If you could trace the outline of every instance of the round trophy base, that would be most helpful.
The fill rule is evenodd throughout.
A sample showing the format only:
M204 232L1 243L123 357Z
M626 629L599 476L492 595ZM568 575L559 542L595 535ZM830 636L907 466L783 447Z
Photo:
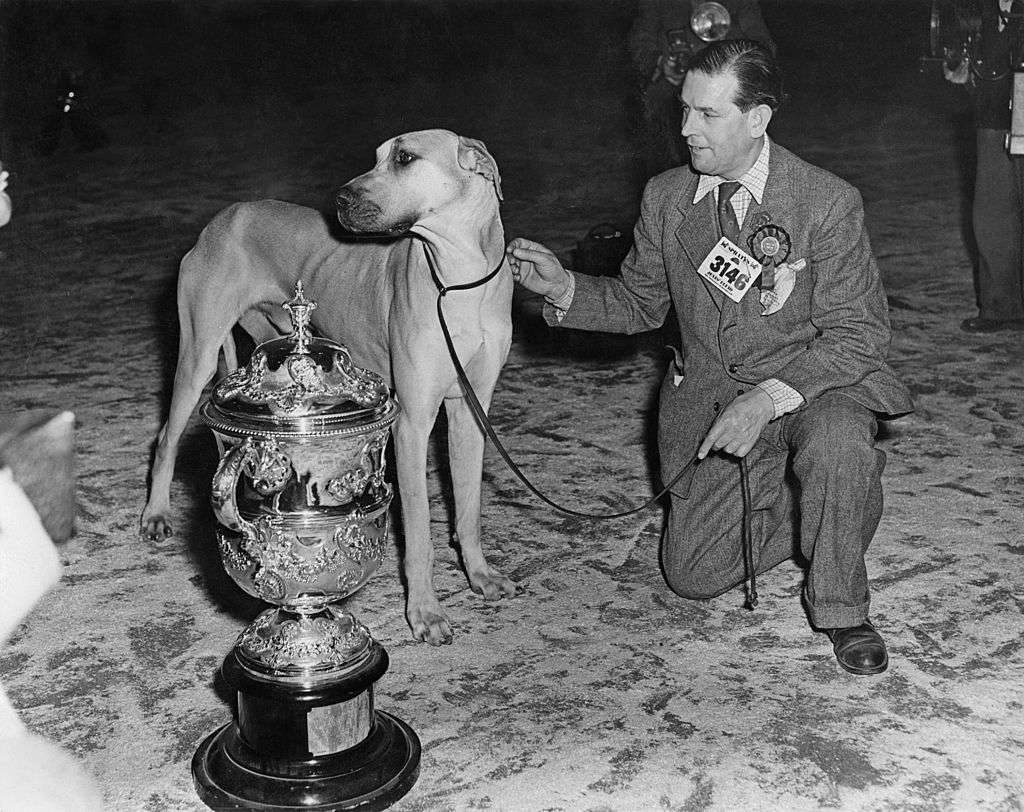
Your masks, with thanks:
M382 711L373 711L374 718L369 735L358 745L331 756L295 761L264 756L258 759L261 769L253 768L248 746L242 741L236 723L229 723L210 735L200 746L193 758L192 769L195 786L202 801L214 810L246 810L326 812L345 810L384 810L406 794L418 778L420 758L420 743L415 733L406 723Z
M234 721L214 732L200 745L191 762L194 782L201 800L215 810L265 810L269 812L385 809L409 791L418 777L421 747L415 732L401 720L373 708L373 684L387 670L388 656L381 646L373 640L343 675L299 684L248 668L237 646L226 659L222 671L225 680L237 690L237 714Z

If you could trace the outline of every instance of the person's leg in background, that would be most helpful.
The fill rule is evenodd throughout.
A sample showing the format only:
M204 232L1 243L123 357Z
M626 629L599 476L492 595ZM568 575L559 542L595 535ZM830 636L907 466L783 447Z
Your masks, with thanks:
M964 321L961 327L968 332L989 332L1002 329L1024 329L1024 290L1022 286L1022 230L1022 199L1021 158L1011 158L1006 151L1005 130L977 128L977 162L972 217L974 234L978 249L977 290L979 315Z

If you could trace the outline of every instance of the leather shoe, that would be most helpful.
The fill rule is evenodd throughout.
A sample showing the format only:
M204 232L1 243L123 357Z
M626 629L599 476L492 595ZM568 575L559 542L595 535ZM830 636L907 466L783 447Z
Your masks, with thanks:
M882 639L869 620L859 626L824 629L833 644L836 658L840 666L851 673L861 675L877 674L887 670L888 658L886 647Z
M1024 319L990 319L979 316L966 319L961 323L961 328L964 332L973 333L989 333L1007 330L1024 330Z

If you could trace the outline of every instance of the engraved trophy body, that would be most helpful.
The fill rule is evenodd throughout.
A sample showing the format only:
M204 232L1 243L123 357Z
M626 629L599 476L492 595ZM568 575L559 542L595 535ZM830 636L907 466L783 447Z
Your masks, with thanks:
M292 319L293 334L258 345L248 365L222 378L199 413L216 437L222 454L213 481L211 501L218 523L217 540L225 570L243 590L272 604L242 632L223 666L223 676L237 690L238 718L205 739L193 758L193 777L201 799L214 809L314 810L383 809L405 794L418 777L420 746L415 733L402 721L373 707L372 685L388 669L387 653L339 602L363 586L380 566L386 545L391 488L385 480L384 450L399 408L380 377L355 365L345 347L309 333L308 322L316 303L305 300L298 282L294 299L284 304Z

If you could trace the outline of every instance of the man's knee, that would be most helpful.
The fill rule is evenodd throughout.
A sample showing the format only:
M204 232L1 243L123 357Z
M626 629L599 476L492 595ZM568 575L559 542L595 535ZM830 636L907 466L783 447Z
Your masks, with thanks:
M697 539L689 534L680 533L678 526L673 528L671 522L663 537L661 549L661 564L663 575L667 584L673 592L681 597L692 600L706 600L716 597L729 589L733 585L723 583L723 576L727 577L718 559L697 543Z
M726 590L711 587L704 575L694 570L669 569L668 567L663 567L663 573L668 586L677 596L690 600L710 600Z
M885 460L874 449L875 418L868 409L845 397L828 398L813 409L808 409L799 432L797 454L794 463L797 469L810 467L832 469L855 475L873 476L880 473Z

